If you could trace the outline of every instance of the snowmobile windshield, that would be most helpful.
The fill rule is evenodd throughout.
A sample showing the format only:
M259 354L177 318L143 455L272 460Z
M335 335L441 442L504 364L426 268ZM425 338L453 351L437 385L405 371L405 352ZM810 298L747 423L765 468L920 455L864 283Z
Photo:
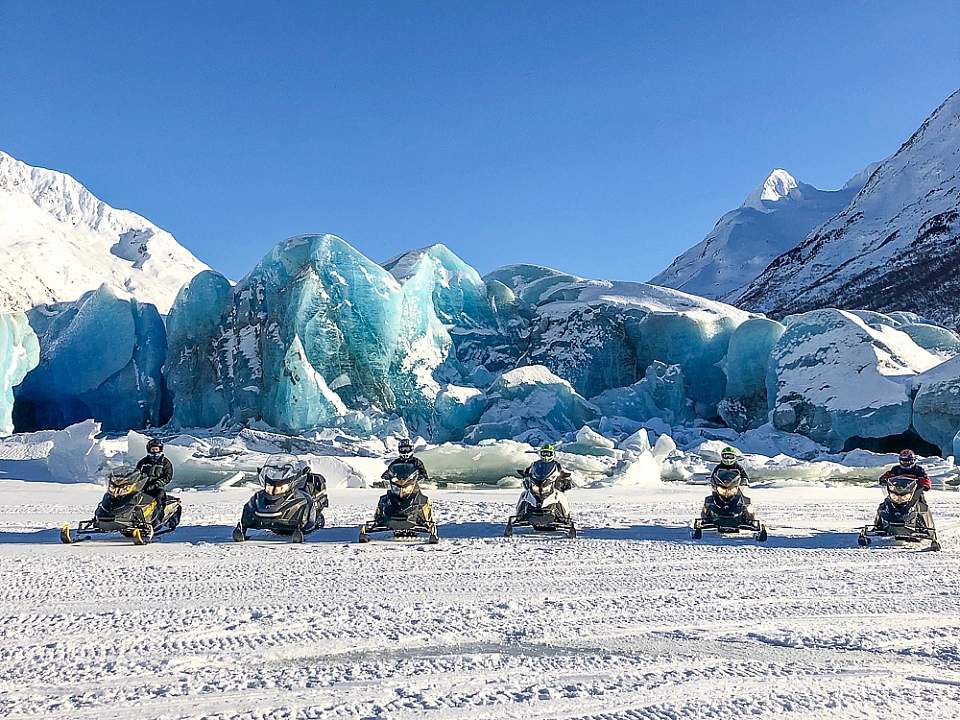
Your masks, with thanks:
M406 497L413 494L417 491L419 471L417 466L412 463L395 463L390 469L392 474L391 481L391 489L401 497Z
M887 495L891 502L898 505L903 505L912 501L916 491L916 482L915 478L907 476L899 476L891 478L887 482Z
M711 476L711 483L716 487L731 488L735 489L740 487L741 481L741 476L738 470L721 469Z
M112 496L117 497L121 497L132 494L142 486L142 474L138 471L134 469L113 470L108 477L107 484L107 492Z
M284 454L277 454L269 457L260 472L260 480L266 493L272 495L282 495L291 491L295 486L302 472L303 464L299 459L292 455Z
M558 472L558 465L554 462L537 461L530 468L529 476L532 482L540 484Z

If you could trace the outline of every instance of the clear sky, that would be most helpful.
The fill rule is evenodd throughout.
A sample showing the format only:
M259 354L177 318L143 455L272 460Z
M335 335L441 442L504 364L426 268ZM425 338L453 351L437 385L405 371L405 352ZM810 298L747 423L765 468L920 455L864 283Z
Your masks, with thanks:
M441 241L483 272L511 262L538 262L590 277L647 280L705 234L776 166L822 188L837 188L867 163L891 155L934 108L960 85L960 2L594 2L449 0L437 2L59 2L0 0L0 148L26 162L69 172L111 205L134 209L170 231L202 259L231 277L240 278L274 243L298 232L336 232L375 260Z

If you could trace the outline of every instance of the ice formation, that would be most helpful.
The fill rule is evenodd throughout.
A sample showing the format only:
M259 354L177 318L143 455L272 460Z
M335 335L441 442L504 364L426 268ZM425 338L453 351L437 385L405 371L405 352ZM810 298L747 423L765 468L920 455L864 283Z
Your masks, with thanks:
M413 429L442 435L436 404L448 383L461 377L449 335L434 307L434 291L437 283L433 263L422 263L401 285L394 276L333 235L310 235L291 238L275 247L235 288L213 274L201 274L179 294L170 315L171 337L167 368L175 409L175 421L182 426L208 426L225 419L236 423L260 419L275 427L297 432L325 424L348 409L400 413ZM445 406L456 406L459 395L446 393Z
M886 325L871 326L855 314L826 308L787 318L786 329L771 353L769 394L773 401L772 423L782 431L800 433L835 450L843 449L855 438L880 438L902 434L910 430L912 411L910 384L913 376L938 364L941 359L919 347L904 333Z
M508 266L486 277L504 283L514 291L530 317L529 343L521 362L544 365L552 372L568 380L578 392L587 397L597 396L607 390L631 385L641 379L645 370L656 361L682 367L687 396L693 401L696 413L702 417L716 417L716 405L722 397L725 378L716 364L724 356L730 333L750 315L725 304L642 283L584 280L536 266Z
M741 432L765 424L768 414L767 376L770 354L786 328L780 323L766 318L752 318L739 326L731 336L726 356L720 365L727 378L725 396L718 406L718 411L723 420L731 427Z
M647 369L642 379L630 386L609 389L590 400L605 416L622 417L638 421L645 421L658 416L671 424L693 420L693 403L687 397L683 371L679 365L669 365L655 360Z
M40 361L15 391L14 422L18 430L57 429L91 418L102 422L104 431L123 430L163 424L167 418L164 383L161 372L166 353L166 336L163 321L155 306L117 297L109 286L103 285L97 290L86 293L77 301L36 307L28 313L29 322L39 339Z
M0 389L0 435L9 435L14 429L13 418L14 396L13 388L21 383L29 371L36 367L39 362L39 343L36 335L30 326L26 315L20 311L0 314Z
M942 455L946 456L953 452L954 438L960 428L960 357L948 361L916 377L913 384L918 388L913 405L913 424L916 431L923 439L939 447Z
M554 442L563 434L576 431L598 415L597 409L576 392L569 382L555 375L543 366L533 365L515 369L501 375L487 391L487 406L477 422L466 432L466 441L476 443L485 439L512 438L535 444Z

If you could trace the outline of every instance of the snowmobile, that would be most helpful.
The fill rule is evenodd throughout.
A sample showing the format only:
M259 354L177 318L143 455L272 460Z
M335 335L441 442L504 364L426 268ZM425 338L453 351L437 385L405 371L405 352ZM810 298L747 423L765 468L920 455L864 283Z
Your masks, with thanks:
M419 469L413 463L394 462L389 471L389 488L387 493L381 497L374 520L360 526L358 542L363 543L370 542L372 534L383 533L392 533L395 539L410 539L425 535L429 544L439 543L439 533L428 498L420 491L419 480Z
M577 530L571 517L569 503L561 488L562 481L566 480L556 462L538 462L531 466L528 474L521 472L517 475L523 479L523 491L517 505L516 514L509 517L504 533L504 537L511 537L516 528L530 528L538 532L565 532L571 538L576 538Z
M308 464L289 454L273 454L258 471L258 477L261 487L244 506L240 520L232 533L233 541L240 542L247 540L247 530L266 530L282 536L287 536L295 543L302 543L305 535L325 526L323 511L329 504L325 479L322 475L311 472Z
M751 531L755 540L765 542L768 536L766 527L757 520L751 507L750 499L742 493L742 477L737 469L720 469L711 476L712 493L705 498L701 516L694 521L691 535L693 539L701 539L704 530L716 531L719 535L738 534L742 531Z
M930 541L930 550L937 551L941 549L932 517L924 499L922 490L918 485L915 477L904 475L888 478L885 483L885 489L887 496L878 508L873 525L863 527L859 532L858 543L861 547L869 546L873 537L887 538L899 543Z
M163 493L162 508L157 497L146 491L154 479L154 474L162 469L158 466L148 467L141 471L131 467L121 467L110 470L107 479L106 491L91 520L79 521L76 533L72 532L68 523L60 528L60 541L67 544L91 539L92 534L117 532L132 539L135 544L142 545L149 543L156 537L173 531L180 523L182 508L179 498Z

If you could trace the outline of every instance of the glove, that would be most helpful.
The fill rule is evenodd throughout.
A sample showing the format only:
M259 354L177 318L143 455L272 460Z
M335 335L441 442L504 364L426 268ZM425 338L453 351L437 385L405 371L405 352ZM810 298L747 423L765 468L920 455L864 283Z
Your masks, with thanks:
M917 484L922 490L926 491L930 490L932 486L932 482L929 478L924 477L924 478L917 478Z

